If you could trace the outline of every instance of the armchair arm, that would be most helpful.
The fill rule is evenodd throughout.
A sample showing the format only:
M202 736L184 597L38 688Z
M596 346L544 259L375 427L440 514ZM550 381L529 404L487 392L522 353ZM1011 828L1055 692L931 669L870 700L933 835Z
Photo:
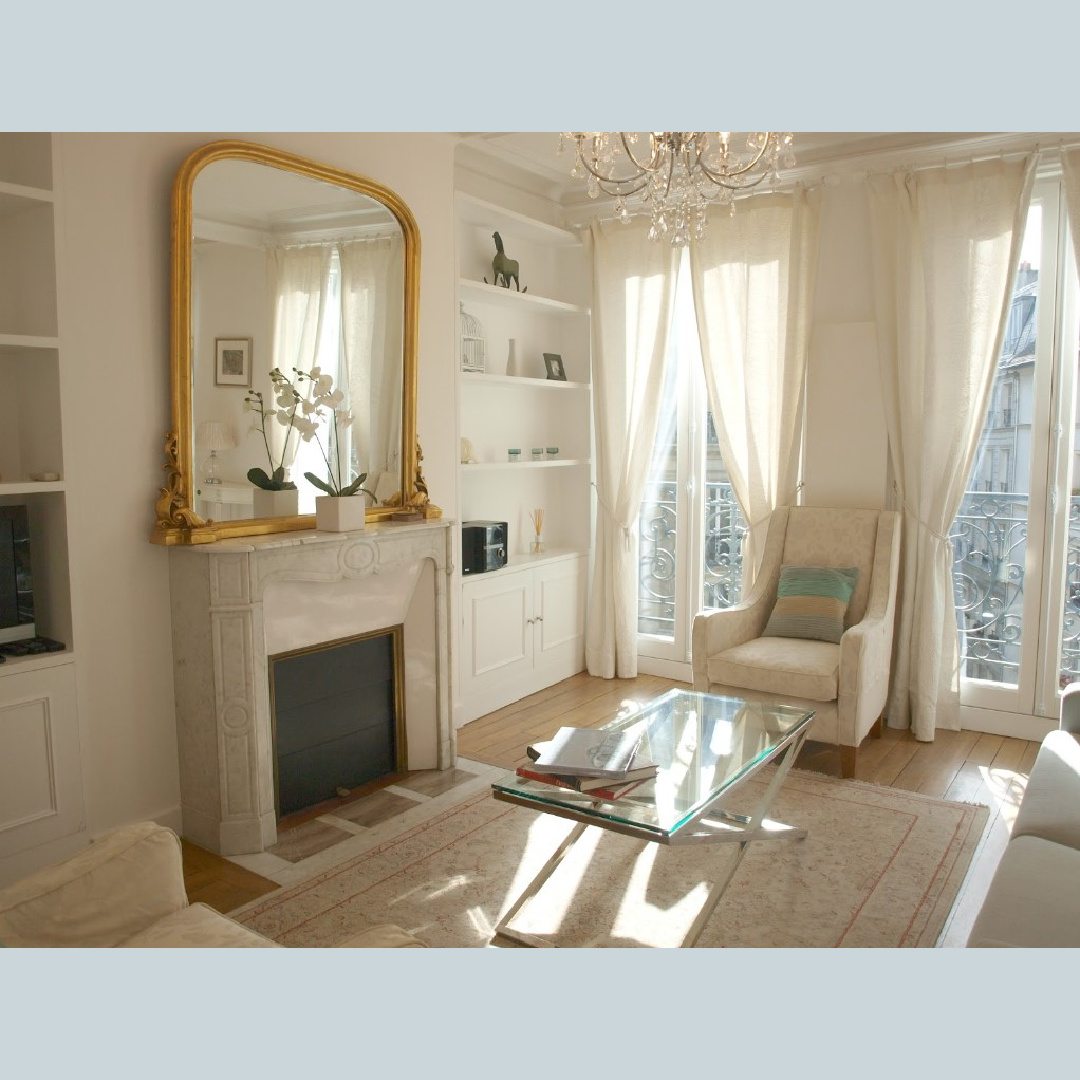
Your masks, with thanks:
M1075 734L1080 734L1080 683L1072 683L1062 690L1061 697L1059 729Z
M0 892L0 941L9 946L38 947L86 947L115 945L164 917L189 905L183 879L181 847L178 837L170 830L149 822L119 829L63 862L35 873Z
M883 512L879 523L872 572L872 579L866 612L862 620L843 634L840 644L838 711L839 743L855 747L884 710L888 697L899 563L900 518L896 512Z
M760 568L749 596L738 604L726 609L699 612L694 617L692 627L692 664L695 690L708 691L707 661L710 657L761 635L775 604L787 519L787 509L773 511L769 522L764 551Z

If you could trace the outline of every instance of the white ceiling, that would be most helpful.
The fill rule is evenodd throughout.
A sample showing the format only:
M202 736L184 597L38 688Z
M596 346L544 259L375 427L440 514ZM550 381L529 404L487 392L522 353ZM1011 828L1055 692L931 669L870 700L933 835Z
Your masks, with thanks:
M568 178L574 161L568 149L559 156L560 132L463 132L462 136L463 162L482 169L482 162L501 162L504 167L520 171L536 180L560 201L577 201L577 193L584 186ZM821 167L855 158L882 157L916 150L924 151L936 148L979 147L996 143L1014 133L892 132L842 132L820 133L797 132L793 141L798 169Z

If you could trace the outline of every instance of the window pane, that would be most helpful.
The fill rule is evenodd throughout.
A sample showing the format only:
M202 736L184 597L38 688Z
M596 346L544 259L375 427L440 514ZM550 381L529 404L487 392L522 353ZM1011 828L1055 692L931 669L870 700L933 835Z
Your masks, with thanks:
M720 452L711 410L707 417L706 478L704 513L704 578L702 604L703 608L725 608L739 602L741 597L743 540L746 532L746 523L736 502Z
M962 677L1018 686L1022 627L1022 611L1030 484L1032 423L1036 357L1036 336L1042 221L1041 206L1031 205L1002 348L978 452L961 506L951 530L955 606Z
M674 640L676 588L676 529L678 517L677 363L669 362L667 366L657 433L639 515L639 605L638 632Z

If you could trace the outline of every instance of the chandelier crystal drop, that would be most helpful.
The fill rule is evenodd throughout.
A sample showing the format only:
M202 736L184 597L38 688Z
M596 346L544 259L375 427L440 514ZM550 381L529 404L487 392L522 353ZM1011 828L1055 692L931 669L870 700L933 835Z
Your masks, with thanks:
M792 132L563 132L558 152L562 153L569 139L576 148L576 160L570 176L586 181L589 198L597 198L602 193L615 197L614 216L627 223L636 210L648 210L653 218L649 237L681 246L704 236L707 206L713 202L733 208L736 193L777 181L780 168L791 168L795 163ZM627 202L635 198L640 206Z

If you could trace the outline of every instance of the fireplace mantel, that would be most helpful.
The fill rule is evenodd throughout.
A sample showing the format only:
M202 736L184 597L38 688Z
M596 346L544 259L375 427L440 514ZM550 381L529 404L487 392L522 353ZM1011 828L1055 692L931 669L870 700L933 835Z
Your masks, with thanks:
M274 754L267 656L400 624L404 626L406 725L409 769L445 769L455 764L456 746L451 713L451 630L448 579L452 569L452 522L436 520L412 524L372 524L360 533L301 532L221 541L216 544L169 548L175 693L184 835L199 845L225 855L261 852L277 841L273 769Z

